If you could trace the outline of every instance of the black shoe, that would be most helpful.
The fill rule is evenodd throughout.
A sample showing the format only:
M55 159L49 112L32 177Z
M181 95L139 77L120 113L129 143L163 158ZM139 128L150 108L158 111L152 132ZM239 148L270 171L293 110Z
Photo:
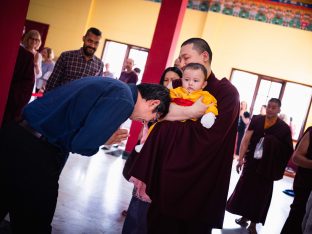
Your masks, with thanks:
M247 227L248 225L248 223L245 218L241 217L243 218L235 219L235 223L236 223L241 226L243 227Z

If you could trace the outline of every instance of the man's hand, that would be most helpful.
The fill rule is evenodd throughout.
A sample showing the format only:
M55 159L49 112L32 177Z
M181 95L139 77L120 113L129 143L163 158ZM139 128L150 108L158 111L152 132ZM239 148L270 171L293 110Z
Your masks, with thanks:
M108 140L105 144L105 145L109 145L121 143L122 141L127 139L129 136L128 130L126 129L118 129Z
M190 118L199 118L204 115L206 110L209 105L207 105L202 102L203 96L201 96L190 108Z
M174 121L178 121L190 119L195 118L199 118L204 115L206 110L209 106L210 105L205 105L202 101L203 97L201 97L191 106L180 106L173 103L171 103L169 109L169 113L162 119L165 120Z
M239 174L242 169L242 167L244 163L244 159L238 159L237 166L236 164L236 168L237 174L238 172Z

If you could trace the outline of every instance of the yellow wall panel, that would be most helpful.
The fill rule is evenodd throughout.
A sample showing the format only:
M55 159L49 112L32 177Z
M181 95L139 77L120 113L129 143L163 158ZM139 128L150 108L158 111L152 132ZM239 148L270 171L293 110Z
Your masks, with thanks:
M207 16L207 13L205 12L194 10L187 9L185 13L185 14L179 38L177 44L174 58L178 57L181 44L187 39L191 37L201 37L202 33L203 33L205 21ZM174 62L175 61L172 61L172 66Z
M151 44L156 23L160 7L160 4L147 1L137 0L95 0L92 15L89 22L89 26L94 26L99 28L103 33L103 40L108 39L139 46L149 48ZM103 42L98 50L97 54L100 55L103 47Z
M229 76L232 68L237 68L287 80L312 85L312 32L263 23L210 12L207 20L203 37L208 40L214 53L212 68L219 76Z
M46 0L31 0L29 6L27 15L27 19L43 23L49 24L49 30L46 41L45 45L52 48L57 56L62 52L68 50L79 49L82 45L82 37L86 30L88 17L92 0L56 0L52 1Z

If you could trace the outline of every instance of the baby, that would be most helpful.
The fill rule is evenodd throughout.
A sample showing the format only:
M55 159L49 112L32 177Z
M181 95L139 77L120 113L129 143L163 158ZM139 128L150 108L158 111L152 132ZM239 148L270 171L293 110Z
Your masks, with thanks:
M170 94L172 102L178 105L185 106L190 106L200 98L203 97L202 102L208 106L206 112L201 119L201 123L205 128L209 128L213 125L218 114L217 105L217 100L207 91L203 91L203 89L207 84L207 79L208 77L207 70L202 64L196 63L191 63L186 65L183 72L182 81L182 86L174 89L170 89ZM142 144L135 146L135 151L140 152L144 144ZM154 126L154 125L149 129L149 133ZM196 118L191 120L196 121Z
M209 128L214 124L216 116L218 115L217 104L217 100L207 91L203 91L203 89L207 84L207 80L208 76L206 68L202 64L196 63L191 63L185 66L182 78L182 86L174 89L170 89L170 95L173 103L184 106L190 106L201 97L203 97L202 102L208 105L205 115L201 119L201 123L204 127ZM191 119L195 121L197 119Z

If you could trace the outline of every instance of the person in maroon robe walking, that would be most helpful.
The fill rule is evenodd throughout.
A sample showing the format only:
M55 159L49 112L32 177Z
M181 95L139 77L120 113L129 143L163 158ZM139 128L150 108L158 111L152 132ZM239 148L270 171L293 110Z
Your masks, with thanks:
M191 38L184 42L181 47L179 58L182 71L186 64L193 62L203 64L208 71L208 83L204 90L209 92L217 99L219 114L213 126L209 130L201 125L200 119L207 107L199 100L189 107L184 107L172 104L167 120L158 123L148 137L129 174L143 183L143 187L137 188L144 198L146 185L146 192L152 201L148 213L148 233L176 234L180 233L193 234L211 233L211 228L222 228L231 170L237 127L238 115L240 107L239 96L236 88L225 78L218 80L211 70L212 52L207 42L200 38ZM201 107L201 111L194 111L196 106ZM200 118L196 121L188 120L192 118ZM171 120L186 120L185 122Z
M268 103L265 116L259 115L255 115L252 119L244 136L240 147L239 154L238 163L236 167L238 174L243 166L243 170L239 180L234 190L227 203L226 210L234 214L243 216L234 222L242 226L247 226L249 219L251 222L248 228L249 233L257 233L256 228L256 223L261 223L264 225L271 200L273 189L273 182L282 178L288 161L293 151L291 132L289 126L283 121L278 118L278 114L280 111L281 103L279 99L271 98ZM263 141L263 146L256 151L256 147L262 137ZM261 152L262 149L262 154L257 154L254 152Z

